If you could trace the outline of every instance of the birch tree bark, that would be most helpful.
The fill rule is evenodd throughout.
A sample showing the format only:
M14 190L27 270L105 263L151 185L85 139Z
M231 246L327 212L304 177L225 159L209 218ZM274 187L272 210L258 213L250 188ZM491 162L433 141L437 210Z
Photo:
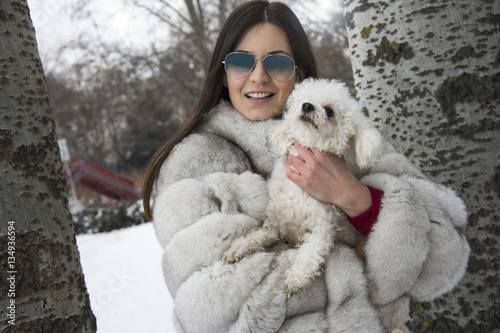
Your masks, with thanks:
M44 77L35 39L35 35L26 0L1 0L0 5L0 208L0 331L5 332L96 332L95 319L91 311L76 244L73 224L67 205L66 189Z
M421 0L417 1L397 0L386 1L344 0L349 41L357 96L367 107L369 114L381 131L398 149L409 157L432 180L453 188L466 203L469 214L469 225L466 233L472 250L466 276L455 290L429 304L412 303L411 330L417 332L455 332L498 332L500 313L499 265L500 213L500 2L491 0Z

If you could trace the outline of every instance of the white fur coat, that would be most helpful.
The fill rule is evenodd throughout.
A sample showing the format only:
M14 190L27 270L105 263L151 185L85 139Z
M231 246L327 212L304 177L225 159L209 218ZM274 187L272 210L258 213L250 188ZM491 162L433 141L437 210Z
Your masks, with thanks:
M221 259L222 254L234 239L261 225L267 201L266 179L271 172L277 153L268 140L277 120L254 122L245 119L227 103L223 102L210 113L204 123L175 147L163 166L153 198L154 225L157 237L164 250L162 262L166 284L174 299L174 317L176 329L181 332L388 332L397 327L405 331L404 323L408 318L409 299L429 301L451 290L465 273L470 248L463 234L467 219L464 205L451 189L430 182L402 155L386 142L383 154L375 166L359 176L362 182L384 192L378 220L369 236L366 248L366 264L362 263L348 245L358 232L344 220L344 233L339 235L345 242L334 247L327 258L323 273L303 292L289 299L284 289L284 272L297 251L280 244L269 251L253 254L232 265L225 265Z

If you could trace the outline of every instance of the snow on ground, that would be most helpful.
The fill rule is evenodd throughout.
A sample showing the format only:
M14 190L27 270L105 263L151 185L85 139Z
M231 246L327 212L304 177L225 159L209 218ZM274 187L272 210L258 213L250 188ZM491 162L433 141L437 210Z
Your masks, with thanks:
M164 281L161 266L162 249L156 239L152 223L147 223L107 233L78 235L77 242L80 253L82 266L88 291L90 296L92 310L97 320L97 333L175 333L172 321L173 302Z

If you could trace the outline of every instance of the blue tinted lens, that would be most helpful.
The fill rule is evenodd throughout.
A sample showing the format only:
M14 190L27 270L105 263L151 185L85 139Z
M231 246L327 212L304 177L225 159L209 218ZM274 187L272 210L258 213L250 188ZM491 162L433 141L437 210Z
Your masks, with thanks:
M252 71L256 60L254 56L250 54L246 53L237 52L233 52L228 54L225 59L225 70L228 75L236 79L241 78L245 76Z
M265 57L263 61L265 69L272 78L279 81L287 81L291 79L294 73L295 68L295 64L292 58L288 56L282 55L270 55Z

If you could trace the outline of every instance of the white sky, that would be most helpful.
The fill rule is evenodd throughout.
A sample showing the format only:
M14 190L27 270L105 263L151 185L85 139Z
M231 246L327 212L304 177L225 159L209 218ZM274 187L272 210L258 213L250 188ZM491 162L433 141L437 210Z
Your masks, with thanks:
M69 41L76 40L80 35L85 34L91 38L122 43L126 46L141 48L146 47L155 40L154 24L144 11L127 4L125 0L85 0L90 3L89 7L93 14L93 20L82 17L74 17L73 7L77 4L78 0L28 0L32 20L35 28L39 51L44 66L51 65L58 48ZM156 34L161 33L157 30Z
M47 45L57 45L58 41L71 39L83 32L87 32L93 34L97 33L96 27L93 26L93 22L89 19L71 17L73 9L80 0L28 0L32 19L40 41ZM132 43L143 43L151 28L149 18L139 9L135 8L131 5L127 5L125 0L108 0L104 1L96 0L86 0L89 4L88 8L94 13L94 22L105 35L105 38L119 40L128 40Z

